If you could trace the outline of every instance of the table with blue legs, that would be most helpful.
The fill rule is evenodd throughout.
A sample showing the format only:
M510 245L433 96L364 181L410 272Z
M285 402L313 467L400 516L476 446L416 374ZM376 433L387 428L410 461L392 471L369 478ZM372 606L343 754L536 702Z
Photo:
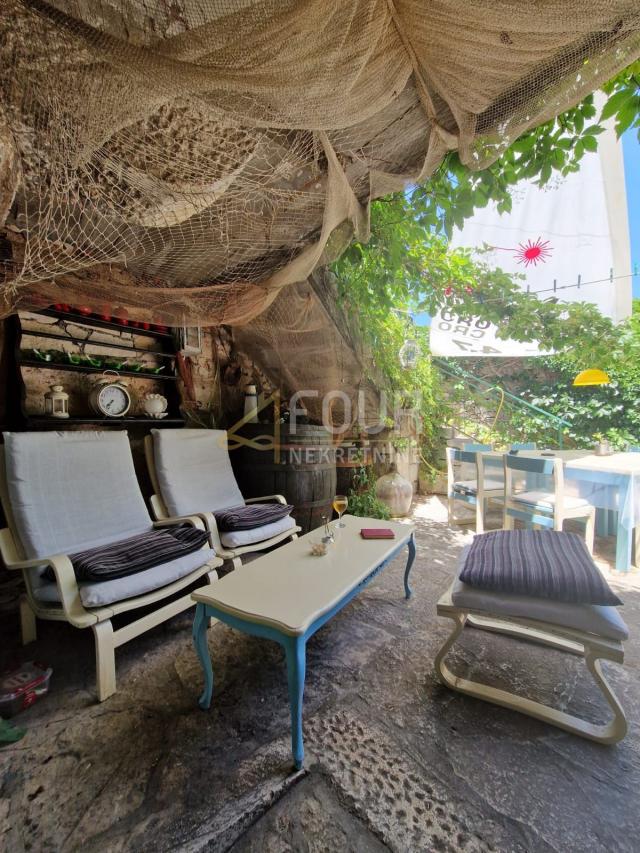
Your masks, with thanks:
M212 699L214 679L207 639L207 630L211 617L247 634L278 642L285 649L291 717L292 749L295 767L301 769L304 758L302 723L302 712L306 665L306 644L309 638L341 610L394 559L403 548L408 547L408 557L404 573L404 593L407 600L411 595L409 576L416 552L413 525L344 515L342 529L335 528L336 541L324 556L312 556L310 543L322 535L317 530L290 542L234 571L212 585L196 591L192 597L197 603L193 632L194 644L204 672L205 686L199 702L201 708L208 709ZM364 540L360 535L361 528L392 528L396 538Z
M616 533L616 554L615 565L617 570L625 572L631 569L634 531L638 528L640 508L637 498L640 491L640 453L615 453L608 456L600 456L584 451L580 457L576 451L571 451L572 457L565 460L565 481L567 494L575 493L586 499L604 513L604 517L615 515L617 523L607 531Z
M549 450L521 451L520 456L543 457L557 456L563 460L564 476L564 491L566 495L583 497L596 507L598 520L597 529L599 534L616 533L616 551L615 566L618 571L626 572L631 569L634 534L636 539L636 563L640 557L640 534L640 453L622 452L600 457L589 450ZM500 465L502 454L491 451L483 453L487 465ZM540 484L532 484L532 488L540 488Z

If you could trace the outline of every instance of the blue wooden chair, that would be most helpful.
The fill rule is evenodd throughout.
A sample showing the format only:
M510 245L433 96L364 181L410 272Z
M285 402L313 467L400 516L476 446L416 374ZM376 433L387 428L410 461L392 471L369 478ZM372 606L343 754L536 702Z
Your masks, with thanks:
M456 502L475 508L475 525L476 533L484 533L484 517L487 502L492 499L502 499L504 494L504 482L500 476L489 475L485 480L483 454L479 451L460 450L449 446L446 450L448 479L448 504L449 524L464 523L470 523L469 517L465 518L456 517L455 512ZM455 469L456 464L474 465L475 477L468 479L458 479ZM479 445L486 450L486 446Z
M489 479L496 482L503 482L503 467L501 458L488 456L483 458L483 463L485 470L485 476ZM463 445L463 450L476 453L480 453L493 450L492 445L473 442L468 442ZM474 469L469 476L474 479L476 473ZM462 474L458 479L465 479L466 475ZM486 471L489 468L493 470Z
M585 519L585 540L590 553L593 553L595 526L595 507L583 498L566 495L564 489L564 478L563 463L560 458L542 458L522 457L511 454L504 454L504 529L513 529L515 520L519 519L529 525L539 525L562 531L564 520L568 518ZM548 488L532 488L526 483L529 474L544 476L547 482L551 481ZM521 480L524 472L525 480Z
M515 442L511 444L510 452L517 451L515 452L524 451L532 451L537 449L537 445L536 442ZM540 487L544 482L544 477L541 477L533 475L528 475L527 479L528 487L536 489Z

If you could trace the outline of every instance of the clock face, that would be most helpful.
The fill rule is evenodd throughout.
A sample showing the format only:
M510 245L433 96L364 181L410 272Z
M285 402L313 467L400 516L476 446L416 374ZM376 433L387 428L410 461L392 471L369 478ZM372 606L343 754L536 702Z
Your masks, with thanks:
M123 416L129 408L130 402L129 396L125 389L117 385L107 385L99 392L98 399L98 405L100 409L105 415L112 416Z

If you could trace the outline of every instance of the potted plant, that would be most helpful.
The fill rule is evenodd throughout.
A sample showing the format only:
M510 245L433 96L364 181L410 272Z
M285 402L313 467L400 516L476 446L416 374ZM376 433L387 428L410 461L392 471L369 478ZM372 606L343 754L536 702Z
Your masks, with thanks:
M596 442L595 449L595 454L599 456L604 456L611 455L613 452L608 438L602 432L597 432L592 435L594 441Z

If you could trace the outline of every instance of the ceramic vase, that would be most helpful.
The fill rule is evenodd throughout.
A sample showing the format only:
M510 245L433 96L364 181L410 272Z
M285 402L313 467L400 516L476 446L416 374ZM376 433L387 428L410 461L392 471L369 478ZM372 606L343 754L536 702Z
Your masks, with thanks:
M395 470L378 478L375 489L376 495L389 509L391 516L394 518L404 517L409 514L413 495L413 488L412 484Z

